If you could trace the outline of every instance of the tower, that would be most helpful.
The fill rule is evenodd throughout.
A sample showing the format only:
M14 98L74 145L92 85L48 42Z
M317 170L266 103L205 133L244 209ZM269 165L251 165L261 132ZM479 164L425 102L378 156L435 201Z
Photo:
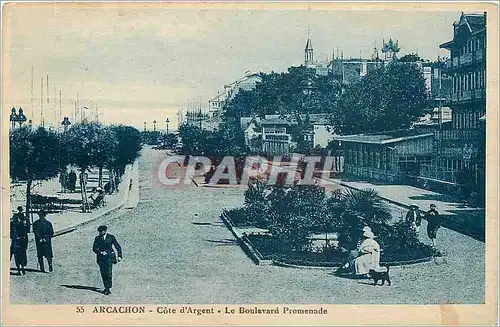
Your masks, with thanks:
M310 39L308 37L305 49L305 53L304 64L306 68L312 68L312 67L314 63L313 52L312 43Z
M384 54L384 60L389 61L389 60L393 60L397 58L397 54L400 50L399 43L398 39L395 43L391 37L388 42L383 41L382 53Z

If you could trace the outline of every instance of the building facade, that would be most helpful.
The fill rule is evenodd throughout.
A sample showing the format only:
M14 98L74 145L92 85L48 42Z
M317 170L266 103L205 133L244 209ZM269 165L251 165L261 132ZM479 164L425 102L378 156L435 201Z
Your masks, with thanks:
M452 109L452 118L448 128L439 129L435 133L435 139L437 154L431 165L423 166L422 176L429 178L455 183L460 183L460 174L465 171L470 171L475 177L477 185L484 177L484 155L482 149L485 143L485 123L481 118L485 118L486 108L486 14L470 14L462 13L460 19L453 24L453 40L444 43L439 47L450 50L450 58L446 63L445 73L452 78L452 90L446 97L446 105Z
M414 176L419 174L421 164L429 162L433 155L434 148L433 133L423 133L416 130L399 130L379 133L343 136L335 137L334 139L341 142L344 154L344 164L343 169L345 173L363 178L393 182L402 182L407 175Z

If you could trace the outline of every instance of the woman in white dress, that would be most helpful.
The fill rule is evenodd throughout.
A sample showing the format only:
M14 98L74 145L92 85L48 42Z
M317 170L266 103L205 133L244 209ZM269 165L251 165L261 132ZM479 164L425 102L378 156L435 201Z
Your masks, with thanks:
M365 238L358 248L358 256L355 260L355 269L356 275L367 275L370 269L380 270L380 246L374 239L375 236L371 230L365 230L363 234L364 238Z

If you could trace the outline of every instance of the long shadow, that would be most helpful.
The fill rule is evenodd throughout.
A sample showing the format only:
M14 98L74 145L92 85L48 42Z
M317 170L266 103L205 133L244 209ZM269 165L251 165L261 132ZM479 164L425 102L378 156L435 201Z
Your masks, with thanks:
M444 195L440 194L424 194L422 195L414 196L410 196L407 198L414 200L422 200L437 201L453 203L461 204L462 202L451 196Z
M92 292L102 293L102 290L96 287L89 286L75 285L60 285L63 287L72 289L85 290L94 291Z
M23 269L27 272L34 272L41 273L45 273L47 272L42 272L41 270L29 268L28 268ZM17 268L15 268L11 267L10 270L13 271L17 271ZM11 273L12 275L12 272Z
M222 222L192 222L193 225L204 226L224 226Z
M205 239L206 242L215 243L219 246L224 245L238 245L237 240L231 239L217 240L213 240Z

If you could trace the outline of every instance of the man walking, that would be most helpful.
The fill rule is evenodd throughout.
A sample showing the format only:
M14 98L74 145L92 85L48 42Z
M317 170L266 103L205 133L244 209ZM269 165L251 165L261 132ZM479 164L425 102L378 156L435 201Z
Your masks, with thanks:
M426 214L426 218L428 223L427 226L427 233L429 238L431 239L432 245L434 248L436 245L436 237L437 231L441 226L441 219L439 214L437 210L436 211L436 207L435 203L430 205L430 209Z
M98 231L99 235L95 237L93 245L93 251L97 257L97 264L99 265L100 271L104 286L103 294L107 295L111 294L110 290L112 287L112 272L113 264L114 264L122 260L122 251L121 247L114 236L107 233L107 226L98 226ZM113 249L113 245L115 247L118 254L117 257Z
M15 260L16 267L19 275L25 275L25 268L27 265L27 256L28 238L28 234L30 230L30 226L29 222L24 215L22 205L17 207L18 212L13 215L10 225L10 229L11 247L10 249L11 255L10 257L14 256Z
M44 210L40 210L38 214L40 218L33 223L33 231L35 235L36 248L37 252L38 262L40 266L40 270L45 273L44 262L43 257L46 257L48 262L49 268L49 272L53 272L53 267L52 263L53 255L52 249L51 240L54 235L54 232L52 224L50 221L46 220L46 213Z

